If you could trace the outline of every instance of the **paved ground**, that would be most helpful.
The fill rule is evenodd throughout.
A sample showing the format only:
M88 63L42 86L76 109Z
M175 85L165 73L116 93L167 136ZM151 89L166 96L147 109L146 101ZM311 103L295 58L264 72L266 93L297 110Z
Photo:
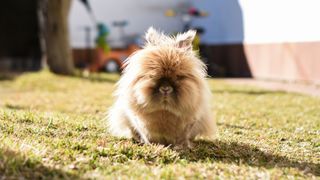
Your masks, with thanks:
M320 85L300 83L290 82L273 81L261 80L245 78L226 78L225 81L232 84L239 84L256 86L264 88L270 90L279 91L293 92L315 96L320 97Z

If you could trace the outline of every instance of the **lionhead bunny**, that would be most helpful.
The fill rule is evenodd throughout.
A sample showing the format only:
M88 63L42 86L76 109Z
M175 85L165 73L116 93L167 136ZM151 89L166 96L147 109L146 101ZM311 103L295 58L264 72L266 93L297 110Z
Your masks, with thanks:
M108 127L111 134L116 136L132 138L143 143L159 143L167 145L171 144L177 147L192 147L191 141L197 137L201 137L212 138L216 131L216 124L211 114L209 102L211 98L211 94L206 82L206 67L196 54L192 49L192 42L196 33L195 31L191 30L175 37L166 36L165 34L158 32L151 27L145 35L146 41L144 48L131 55L126 62L124 72L119 81L117 87L115 94L116 101L110 109L108 113Z

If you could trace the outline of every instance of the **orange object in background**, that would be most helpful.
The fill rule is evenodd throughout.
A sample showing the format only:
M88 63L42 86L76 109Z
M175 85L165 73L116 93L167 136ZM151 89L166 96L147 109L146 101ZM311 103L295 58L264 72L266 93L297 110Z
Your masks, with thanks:
M108 72L121 72L123 68L124 61L134 52L140 48L136 45L134 44L130 44L126 49L112 49L109 53L105 53L102 49L98 48L92 49L73 49L73 56L76 67L88 69L91 72L105 71Z

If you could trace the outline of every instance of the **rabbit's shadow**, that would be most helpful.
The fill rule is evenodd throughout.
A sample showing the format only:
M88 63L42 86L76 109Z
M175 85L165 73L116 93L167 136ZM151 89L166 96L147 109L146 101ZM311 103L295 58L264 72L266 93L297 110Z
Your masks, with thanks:
M182 158L190 162L199 162L209 160L214 161L218 161L226 163L239 163L246 164L250 166L261 167L269 168L280 167L296 168L307 173L311 173L317 176L320 176L320 164L317 164L309 162L292 160L286 157L262 151L256 147L246 144L234 142L226 142L217 140L213 142L199 140L194 142L195 146L192 150L184 151L179 152Z

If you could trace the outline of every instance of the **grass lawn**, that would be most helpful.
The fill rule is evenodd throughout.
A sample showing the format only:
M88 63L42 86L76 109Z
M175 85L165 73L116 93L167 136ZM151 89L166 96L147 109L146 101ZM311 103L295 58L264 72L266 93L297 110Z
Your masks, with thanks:
M111 94L118 76L105 74L95 75L89 79L59 76L44 72L25 74L13 79L0 78L0 179L16 179L23 177L30 179L53 179L106 179L111 178L164 179L175 179L179 177L203 179L218 177L222 179L228 179L233 177L251 179L310 178L319 179L320 171L320 99L303 95L280 92L274 92L246 86L233 86L226 84L221 80L208 80L214 94L212 101L214 114L219 126L219 137L213 142L196 141L196 148L191 151L178 152L166 147L158 145L139 145L130 140L114 138L107 134L104 120L105 112L112 102Z

